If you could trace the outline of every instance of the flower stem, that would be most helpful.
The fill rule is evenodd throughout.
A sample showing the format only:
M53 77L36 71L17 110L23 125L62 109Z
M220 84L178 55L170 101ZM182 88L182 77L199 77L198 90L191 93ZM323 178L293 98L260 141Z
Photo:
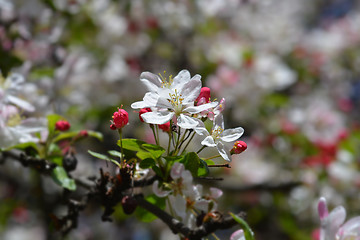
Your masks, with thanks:
M152 124L150 124L150 129L151 127L154 136L155 142L158 146L159 145L158 142L158 138L157 140L156 133L154 127L154 125Z
M196 133L197 132L193 132L193 134L183 149L183 150L180 155L182 155L188 146L190 142L191 142L194 137Z
M124 157L123 151L122 136L122 129L120 129L122 128L118 129L118 132L120 137L120 141L121 155L120 159L121 165L121 166L125 166Z
M217 155L204 159L205 161L208 160L213 159L219 157L221 157L220 153L219 155Z
M196 153L198 154L205 148L207 147L205 146L201 146L203 147L199 149Z

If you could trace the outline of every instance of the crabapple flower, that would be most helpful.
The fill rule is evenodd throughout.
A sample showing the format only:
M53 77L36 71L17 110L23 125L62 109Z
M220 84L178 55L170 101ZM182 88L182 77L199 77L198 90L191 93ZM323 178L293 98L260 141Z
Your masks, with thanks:
M110 127L112 129L113 129L115 125L116 130L117 129L121 129L126 125L128 124L129 116L128 118L128 113L123 109L118 109L118 111L113 113L112 119L113 117L112 124Z
M210 147L216 147L220 155L227 161L231 162L230 149L225 148L225 142L231 142L235 141L242 136L245 130L241 127L230 129L224 130L224 125L223 116L224 115L220 114L215 117L211 133L209 133L205 127L204 123L199 120L199 126L196 127L195 130L199 135L206 135L205 139L201 143L202 145Z
M35 110L34 106L22 99L15 96L18 93L22 86L25 81L23 77L19 74L14 73L9 76L5 79L4 80L2 76L0 76L0 105L3 104L12 104L17 106L23 109L24 110L31 112Z
M346 216L346 211L343 206L339 206L334 209L329 213L328 210L325 197L320 197L318 204L318 212L320 220L321 225L320 234L320 240L345 240L360 239L360 216L351 219L344 223Z
M42 131L46 130L46 119L38 119L32 118L22 119L16 107L11 105L0 105L0 149L6 149L18 144L22 143L33 142L38 142L39 140L38 138L33 136L33 133Z
M173 78L170 76L168 81L148 72L141 74L140 80L142 81L149 91L145 95L142 101L136 102L131 105L132 108L148 108L152 107L157 109L157 111L143 113L141 116L146 123L155 124L164 124L172 119L176 117L176 122L179 127L186 129L190 129L197 126L198 122L195 118L191 117L192 114L196 114L208 109L216 106L219 103L215 102L208 103L198 106L194 106L194 103L201 91L201 76L198 74L191 78L190 73L186 70L181 70L178 75Z
M219 101L221 102L214 108L211 108L207 110L200 113L200 116L203 117L207 117L209 120L214 121L215 117L223 112L223 111L225 107L225 98L223 98Z
M208 213L216 210L217 206L216 199L222 196L222 190L215 188L210 188L210 194L203 194L202 192L203 188L201 184L193 185L193 178L191 172L185 169L183 163L175 162L170 171L170 175L173 181L165 186L163 185L159 186L159 182L157 179L153 184L153 192L159 197L168 197L172 207L178 217L179 217L185 222L187 226L191 227L195 225L195 217L191 210L194 209Z

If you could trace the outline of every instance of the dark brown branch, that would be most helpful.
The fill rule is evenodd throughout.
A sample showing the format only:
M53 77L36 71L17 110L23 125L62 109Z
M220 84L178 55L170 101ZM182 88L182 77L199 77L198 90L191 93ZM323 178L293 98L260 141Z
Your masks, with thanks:
M257 184L249 185L242 185L244 186L239 185L223 184L218 184L217 188L218 187L225 191L237 192L258 191L284 191L286 192L302 184L301 182L297 181L289 181L291 182L276 183L272 183L270 182Z
M217 164L213 165L208 165L208 167L220 167L231 168L230 164Z
M26 167L30 167L35 169L42 173L46 174L50 174L53 169L57 166L55 163L52 163L44 159L40 159L28 156L21 152L9 151L7 151L2 153L4 159L9 158L19 161L22 165Z

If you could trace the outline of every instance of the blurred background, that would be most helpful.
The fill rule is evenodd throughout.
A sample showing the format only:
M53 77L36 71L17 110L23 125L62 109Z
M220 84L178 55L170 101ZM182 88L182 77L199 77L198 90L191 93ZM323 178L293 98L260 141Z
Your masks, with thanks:
M220 210L237 212L244 211L257 239L277 239L306 240L315 239L319 223L316 211L316 201L321 196L325 196L331 208L341 204L347 209L348 218L360 214L359 194L360 180L360 0L151 0L0 0L0 66L3 77L11 73L21 73L27 80L21 95L36 106L35 116L43 116L48 113L56 113L65 116L71 123L73 129L90 129L102 132L105 136L103 142L87 140L78 146L78 167L74 173L80 176L97 176L99 167L112 171L112 167L87 155L87 148L100 152L116 148L116 136L108 127L113 112L122 105L129 113L130 123L125 130L125 136L151 141L151 129L139 121L137 113L129 107L131 103L141 100L146 90L139 81L140 72L147 71L175 76L181 69L188 69L192 75L201 74L203 85L211 89L212 99L226 98L225 128L241 126L246 130L241 140L247 142L248 148L243 154L233 156L230 169L212 170L211 175L225 177L224 181L203 183L223 189L225 194L220 201ZM49 223L48 212L61 215L66 210L59 200L62 190L45 177L42 192L33 188L34 172L8 160L0 166L0 240L55 239L54 227ZM141 223L134 217L125 217L119 209L113 216L114 222L101 222L101 209L95 204L86 208L80 215L78 228L72 231L65 239L87 240L94 239L178 239L159 221ZM221 239L226 239L235 229L217 233Z

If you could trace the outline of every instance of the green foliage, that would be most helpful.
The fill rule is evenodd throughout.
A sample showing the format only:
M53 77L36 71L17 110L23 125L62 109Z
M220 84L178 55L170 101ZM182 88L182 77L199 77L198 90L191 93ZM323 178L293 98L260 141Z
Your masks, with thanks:
M147 158L141 161L139 166L141 167L139 168L145 169L154 167L156 164L154 160L155 159L149 158Z
M206 176L209 172L209 170L205 161L200 159L198 155L194 152L189 152L191 153L187 153L180 162L184 164L185 168L186 169L190 171L194 177L202 176Z
M118 145L124 149L132 151L137 152L136 155L139 159L144 160L150 158L155 160L155 161L159 159L165 151L161 146L146 143L146 142L136 139L123 139L121 143L120 144L120 140L118 141Z
M105 155L91 151L92 150L88 150L88 153L93 156L99 159L109 161L115 164L119 167L120 167L120 166L119 162Z
M76 185L74 180L68 177L68 176L64 168L62 167L58 166L52 170L52 177L55 182L59 185L69 190L74 191L76 190Z
M63 140L73 138L79 135L81 131L70 131L68 132L60 132L53 140L53 142L57 142ZM88 135L97 139L101 141L103 140L103 136L100 132L92 131L87 131ZM56 120L54 124L53 126L55 126Z

